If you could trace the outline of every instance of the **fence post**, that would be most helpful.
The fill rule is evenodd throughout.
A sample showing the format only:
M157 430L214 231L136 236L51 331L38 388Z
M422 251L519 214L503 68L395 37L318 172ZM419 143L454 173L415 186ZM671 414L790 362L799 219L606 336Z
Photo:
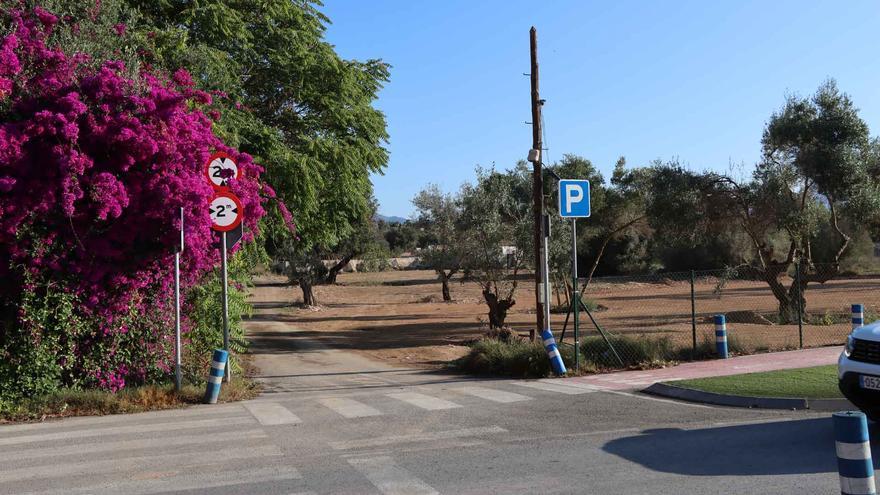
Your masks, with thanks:
M833 423L841 494L846 495L862 494L867 495L876 495L874 475L866 415L855 410L833 413Z
M728 358L728 345L726 323L725 315L720 314L714 316L715 326L716 346L716 350L720 358L724 359Z
M855 330L860 327L864 325L864 306L861 304L853 304L851 308L852 314L852 330Z
M691 312L692 334L692 358L695 358L697 345L696 326L695 294L695 273L693 269L690 272L691 306Z
M208 404L215 404L218 398L228 359L228 352L221 349L215 349L213 352L211 368L207 381L206 391L205 393L204 402Z
M795 262L796 274L795 273L797 289L796 293L798 299L797 303L798 315L799 349L803 349L804 345L803 332L803 288L801 280L801 261L799 260Z

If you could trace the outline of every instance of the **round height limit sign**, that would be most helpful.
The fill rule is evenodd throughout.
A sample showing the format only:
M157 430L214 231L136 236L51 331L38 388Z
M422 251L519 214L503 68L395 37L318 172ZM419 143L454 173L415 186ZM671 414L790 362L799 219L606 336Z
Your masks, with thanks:
M209 212L212 223L212 229L221 232L227 232L233 230L241 224L243 215L242 207L239 198L230 192L224 191L218 191L212 199L209 206Z

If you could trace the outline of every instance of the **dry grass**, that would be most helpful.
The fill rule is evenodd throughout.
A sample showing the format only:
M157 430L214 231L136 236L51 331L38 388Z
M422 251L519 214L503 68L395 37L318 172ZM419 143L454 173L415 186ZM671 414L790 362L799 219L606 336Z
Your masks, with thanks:
M176 393L172 384L162 385L148 385L126 389L117 393L99 390L88 390L66 389L41 397L31 398L14 405L0 405L0 423L30 421L41 421L52 418L76 416L119 414L181 408L203 402L205 385L185 385L180 394ZM231 383L223 384L218 402L232 402L250 399L258 396L259 388L255 382L245 378L237 377Z

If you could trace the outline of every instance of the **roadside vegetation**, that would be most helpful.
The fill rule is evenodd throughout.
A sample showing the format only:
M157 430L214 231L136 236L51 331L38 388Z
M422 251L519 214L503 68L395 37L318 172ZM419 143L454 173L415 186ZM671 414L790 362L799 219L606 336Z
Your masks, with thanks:
M389 73L382 60L343 60L323 38L327 22L315 3L272 0L255 9L248 3L146 2L127 0L43 0L24 2L0 0L0 172L0 395L0 416L13 417L128 411L185 404L194 401L208 371L212 349L222 346L220 252L205 209L213 193L204 176L204 161L215 151L224 151L236 161L241 175L228 186L242 200L244 238L229 254L230 362L238 377L247 343L240 320L251 311L246 298L252 272L291 243L299 256L332 251L348 257L361 254L360 235L374 231L371 174L380 173L387 163L385 119L372 105ZM173 270L181 207L184 212L185 248L181 256L183 372L188 391L175 398L169 392L174 369ZM332 282L335 268L331 266L325 275ZM247 396L232 389L228 398Z
M608 337L608 343L600 336L587 336L580 340L580 370L574 370L574 346L569 344L560 344L559 349L570 375L625 369L647 369L671 366L681 361L717 358L714 341L704 340L699 342L695 350L690 346L683 347L667 337L625 336L613 335ZM471 344L468 354L454 363L455 368L472 373L536 378L550 376L551 370L544 346L539 342L532 342L520 336L508 335L504 338L485 337ZM729 351L732 355L752 353L761 350L744 347L737 338L733 337L728 340ZM607 343L613 347L623 362L619 362Z
M842 394L838 388L837 365L822 366L766 372L707 378L669 382L670 385L716 393L752 397L818 398L841 398Z

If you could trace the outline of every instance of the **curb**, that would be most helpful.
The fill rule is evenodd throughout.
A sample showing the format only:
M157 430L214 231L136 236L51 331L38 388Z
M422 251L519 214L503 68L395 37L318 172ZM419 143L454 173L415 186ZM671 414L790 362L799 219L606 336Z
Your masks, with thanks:
M721 394L680 387L662 383L656 383L640 391L642 393L693 402L732 407L795 410L807 410L829 412L852 409L856 407L846 399L818 399L753 397Z

